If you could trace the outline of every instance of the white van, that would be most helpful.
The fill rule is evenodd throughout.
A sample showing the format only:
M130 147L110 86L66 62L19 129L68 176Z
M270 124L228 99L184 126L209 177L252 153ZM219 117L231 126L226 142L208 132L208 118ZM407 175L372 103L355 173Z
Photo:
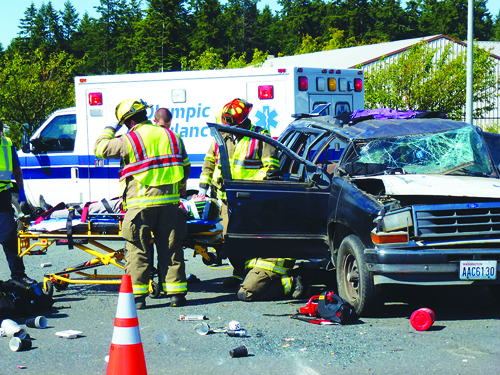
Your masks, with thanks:
M223 105L235 98L243 98L254 105L249 117L254 124L269 129L275 139L293 119L291 115L310 112L320 104L331 103L328 115L364 108L364 84L362 71L353 69L311 68L284 67L278 68L252 68L93 76L75 77L76 107L60 110L51 115L47 120L30 138L23 137L22 150L18 153L25 181L25 191L29 202L38 206L40 194L51 205L63 202L70 204L114 198L119 194L118 172L119 160L104 160L95 158L93 150L95 141L105 126L116 121L115 110L117 104L126 99L141 99L154 106L148 110L148 117L152 118L156 108L165 107L171 110L173 117L171 129L182 136L192 164L192 170L187 190L197 191L203 160L212 138L207 122L214 122Z

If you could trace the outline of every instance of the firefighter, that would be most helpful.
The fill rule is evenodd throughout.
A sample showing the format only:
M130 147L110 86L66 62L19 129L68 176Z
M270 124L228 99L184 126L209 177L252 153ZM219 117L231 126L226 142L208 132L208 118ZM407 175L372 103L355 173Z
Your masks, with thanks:
M182 242L186 232L186 213L179 208L180 202L179 192L185 184L190 172L191 166L183 143L180 137L170 130L153 124L148 120L146 109L151 107L141 100L126 99L118 105L115 112L118 123L112 126L107 126L97 140L94 149L96 157L108 159L122 158L119 176L123 198L123 208L126 212L122 225L122 236L127 241L125 272L131 275L136 308L141 309L146 307L145 299L147 295L153 261L151 241L153 232L160 269L160 278L163 290L171 298L171 306L182 306L186 304L187 287ZM129 129L128 133L120 137L115 137L116 132L123 124Z
M287 258L255 258L246 262L245 269L248 272L242 283L237 295L238 298L243 301L260 301L280 299L290 297L297 299L302 298L308 289L304 281L304 277L301 274L293 276L295 272L294 267L295 263L295 259Z
M222 133L227 150L233 179L251 179L268 171L280 167L276 155L275 147L255 139L224 133ZM219 161L219 149L214 139L204 159L200 181L199 195L205 195L208 189L220 200L222 224L224 228L222 235L226 235L228 222L227 199L222 182L221 167ZM222 124L241 128L270 136L269 130L253 125L248 117L253 105L242 99L236 98L223 107L217 118L217 122ZM225 287L232 288L241 284L245 274L245 259L230 257L229 259L233 267L233 276L223 281Z
M23 176L16 150L12 141L8 138L3 136L4 125L0 119L0 144L2 152L0 154L0 243L3 248L10 271L12 280L16 281L24 286L29 286L38 283L26 275L23 258L18 256L17 222L14 219L14 212L11 199L12 177L13 175L19 189L19 203L26 201L23 182Z

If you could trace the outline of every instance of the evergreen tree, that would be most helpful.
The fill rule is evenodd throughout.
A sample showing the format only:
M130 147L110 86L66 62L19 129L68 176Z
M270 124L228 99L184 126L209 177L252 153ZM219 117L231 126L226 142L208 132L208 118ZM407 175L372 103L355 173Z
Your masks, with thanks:
M419 21L419 29L425 35L443 34L461 40L466 40L467 36L468 14L468 0L425 0L420 4L421 12L421 17ZM474 0L474 31L473 29L474 38L480 40L488 40L491 34L492 24L491 16L486 7L486 0Z
M227 41L225 34L225 25L223 22L221 6L219 0L192 0L189 8L192 13L192 19L190 22L188 44L191 51L199 55L209 48L213 48L216 53L223 55Z
M499 12L495 18L495 20L492 27L492 31L491 38L490 40L495 41L500 41L500 10Z
M317 25L317 20L314 14L317 14L317 10L309 0L278 0L278 2L282 7L280 14L280 19L279 23L281 31L282 42L281 49L284 55L291 55L299 50L303 39L306 35L310 35L313 39L320 35Z
M226 36L229 40L227 49L226 51L227 55L233 55L234 53L252 55L257 41L256 28L258 16L257 1L259 0L229 0L224 11L224 17L226 30Z
M136 24L133 43L134 53L132 57L135 62L137 71L144 72L155 72L167 70L180 70L181 66L180 60L182 56L187 54L187 43L186 36L189 35L188 30L188 14L186 9L184 0L148 0L149 6L146 12L145 18Z
M69 0L67 0L64 5L64 10L60 12L60 20L61 24L60 28L61 34L61 49L66 51L72 53L71 43L74 35L77 29L79 23L78 14L76 10Z

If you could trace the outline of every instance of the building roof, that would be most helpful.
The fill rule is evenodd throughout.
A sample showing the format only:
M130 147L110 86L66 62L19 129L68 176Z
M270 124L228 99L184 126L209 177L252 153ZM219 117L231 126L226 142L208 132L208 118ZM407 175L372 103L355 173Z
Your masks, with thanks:
M490 53L500 59L500 42L498 41L478 41L476 42L475 42L479 47L487 50L491 50Z
M422 41L431 42L440 39L445 39L466 46L466 43L456 40L445 35L434 35L432 36L422 37L397 41L352 47L318 52L298 55L281 57L268 59L263 65L263 67L279 67L286 66L309 67L314 67L330 69L338 69L355 68L360 65L362 66L379 60L383 57L398 54L410 48L414 45ZM500 42L477 42L481 48L494 48L491 52L496 58L500 59Z

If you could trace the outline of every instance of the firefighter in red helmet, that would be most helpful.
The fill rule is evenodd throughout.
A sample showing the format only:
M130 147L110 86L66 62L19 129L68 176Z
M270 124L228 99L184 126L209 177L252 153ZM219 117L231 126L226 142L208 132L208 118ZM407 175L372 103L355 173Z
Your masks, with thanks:
M228 133L222 133L230 161L233 179L252 179L257 176L259 171L280 168L276 156L276 149L269 144L248 137L234 136ZM204 196L209 188L211 193L221 201L221 217L225 236L228 221L227 200L223 184L219 160L219 149L214 139L205 157L200 178L200 187L199 194ZM248 117L253 105L242 99L236 98L223 106L217 117L217 122L225 125L234 126L270 136L269 130L253 125ZM224 286L231 288L238 286L243 280L245 273L245 258L238 259L230 257L230 261L234 268L232 277L223 281ZM247 152L251 147L256 152Z

